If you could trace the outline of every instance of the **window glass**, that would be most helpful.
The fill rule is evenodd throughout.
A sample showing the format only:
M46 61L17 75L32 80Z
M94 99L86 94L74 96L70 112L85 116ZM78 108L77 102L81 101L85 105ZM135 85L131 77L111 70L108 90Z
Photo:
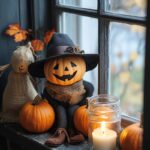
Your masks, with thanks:
M66 5L78 7L92 9L97 9L97 0L59 0L59 3L63 5Z
M110 12L122 14L135 16L144 17L146 16L146 0L106 0L106 4L105 2L106 7L106 11L109 11Z
M80 48L80 49L84 50L86 54L91 53L98 53L98 20L94 18L86 17L72 14L68 13L62 13L59 18L59 32L65 33L68 34L75 44L79 46ZM92 83L94 83L93 84L95 88L94 94L97 94L98 80L98 75L97 77L98 71L97 67L91 71L85 73L84 79Z
M109 35L109 52L110 62L109 60L110 66L110 92L114 95L119 97L121 101L121 106L123 114L134 117L139 118L140 118L140 112L142 112L143 100L143 88L144 66L144 62L145 40L145 28L141 26L124 24L123 23L119 23L111 22L109 30L110 30Z

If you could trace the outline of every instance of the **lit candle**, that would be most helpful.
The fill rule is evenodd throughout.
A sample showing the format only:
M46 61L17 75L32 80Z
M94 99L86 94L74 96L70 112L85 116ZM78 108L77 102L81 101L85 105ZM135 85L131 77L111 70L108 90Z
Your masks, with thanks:
M93 145L93 149L96 150L116 150L116 145L117 133L115 131L108 129L105 127L105 123L104 122L100 128L98 128L94 129L92 133Z

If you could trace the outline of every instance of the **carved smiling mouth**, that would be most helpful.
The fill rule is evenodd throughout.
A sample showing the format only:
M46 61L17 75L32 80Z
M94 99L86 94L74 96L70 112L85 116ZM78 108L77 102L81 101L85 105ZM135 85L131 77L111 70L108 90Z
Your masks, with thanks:
M71 75L67 75L59 76L55 74L53 75L58 79L64 81L67 79L70 80L76 75L77 71L76 71Z

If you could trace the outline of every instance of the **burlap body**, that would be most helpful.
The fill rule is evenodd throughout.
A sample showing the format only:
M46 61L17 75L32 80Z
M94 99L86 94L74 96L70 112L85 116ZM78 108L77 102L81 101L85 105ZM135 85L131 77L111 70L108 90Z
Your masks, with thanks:
M22 74L16 73L12 71L9 75L8 82L8 83L5 89L3 96L3 103L2 107L3 111L3 117L4 117L6 121L7 119L5 118L9 118L8 121L9 121L11 117L12 122L14 117L14 121L15 121L17 117L20 110L24 104L25 102L33 100L36 97L37 93L30 79L28 74ZM15 116L14 114L16 114L16 118Z
M67 103L71 105L72 105L76 104L82 100L85 93L86 92L84 88L83 81L82 79L81 81L79 81L71 85L66 86L62 86L51 84L53 83L46 82L46 90L49 95L53 98L58 100L58 101Z

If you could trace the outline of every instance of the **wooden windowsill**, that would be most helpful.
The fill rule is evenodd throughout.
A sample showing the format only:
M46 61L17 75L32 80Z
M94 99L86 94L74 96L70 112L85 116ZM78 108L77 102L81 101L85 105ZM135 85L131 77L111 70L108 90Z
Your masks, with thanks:
M121 119L122 117L121 122L121 127L124 128L134 123L140 122L140 120L126 116L122 115Z
M52 134L48 132L47 133L37 134L32 134L27 132L18 124L1 124L0 129L0 136L4 137L10 142L17 144L19 147L19 149L21 149L34 150L32 149L41 150L54 150L54 148L51 148L45 145L44 144L44 143L48 137ZM77 145L73 145L65 146L67 145L62 145L57 148L59 150L77 150L75 149L82 150L88 150L89 146L87 141L84 142L84 143ZM122 116L121 123L122 128L124 128L131 124L138 122L140 121L133 118L125 116Z

